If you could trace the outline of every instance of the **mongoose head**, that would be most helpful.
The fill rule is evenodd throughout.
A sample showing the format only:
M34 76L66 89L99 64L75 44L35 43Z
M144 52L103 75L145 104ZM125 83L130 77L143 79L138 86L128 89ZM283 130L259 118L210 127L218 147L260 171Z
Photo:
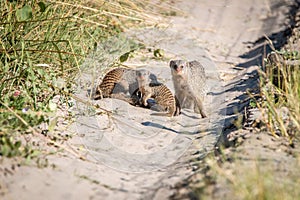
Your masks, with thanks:
M145 81L149 78L150 74L150 72L146 70L142 69L138 70L136 73L138 82L139 81Z
M183 60L171 60L169 64L169 65L171 69L172 75L181 75L185 74L186 69L187 65L187 62Z

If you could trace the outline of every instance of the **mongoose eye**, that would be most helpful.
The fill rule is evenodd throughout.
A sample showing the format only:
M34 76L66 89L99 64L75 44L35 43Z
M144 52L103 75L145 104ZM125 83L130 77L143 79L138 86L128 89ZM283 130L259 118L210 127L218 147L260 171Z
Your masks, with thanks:
M178 67L176 64L172 66L174 67L175 71Z
M185 67L182 65L179 67L182 69Z

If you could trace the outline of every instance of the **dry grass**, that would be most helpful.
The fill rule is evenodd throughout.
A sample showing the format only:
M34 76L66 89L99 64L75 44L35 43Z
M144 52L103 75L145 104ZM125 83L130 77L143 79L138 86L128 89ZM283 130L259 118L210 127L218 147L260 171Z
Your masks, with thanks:
M50 100L57 95L61 96L61 102L69 106L70 95L73 91L72 85L81 65L97 45L111 36L119 34L128 28L135 27L156 26L160 24L161 19L157 13L168 11L154 5L147 2L136 0L117 0L109 1L99 0L93 1L81 0L71 1L51 0L39 1L30 0L28 1L0 1L0 101L0 155L8 156L23 155L20 151L25 144L20 145L17 135L23 135L36 132L36 126L43 122L49 124L49 118L57 106Z
M300 160L296 163L290 163L290 170L286 170L286 174L278 171L278 164L274 163L266 163L258 160L256 161L246 162L242 160L235 160L234 164L221 164L214 158L207 158L206 163L209 168L208 174L204 178L208 184L200 188L194 188L194 191L199 199L237 199L250 200L255 199L262 200L266 199L279 200L291 200L300 198L300 193L297 186L300 184L299 173ZM214 183L213 189L209 189L209 184Z
M261 94L263 101L257 104L263 113L264 121L269 131L275 136L280 136L280 135L288 137L291 141L297 137L299 140L300 120L300 68L299 61L300 57L297 51L287 51L283 52L274 52L270 54L266 60L266 64L265 71L260 71L261 77L260 85L261 89Z

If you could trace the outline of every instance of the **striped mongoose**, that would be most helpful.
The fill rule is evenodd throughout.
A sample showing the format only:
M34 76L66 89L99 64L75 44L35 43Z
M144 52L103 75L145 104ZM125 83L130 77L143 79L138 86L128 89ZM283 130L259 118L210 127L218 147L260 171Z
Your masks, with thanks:
M204 99L205 93L206 75L203 66L197 61L193 61L189 62L182 60L171 60L169 65L170 65L173 82L175 91L175 95L177 98L182 108L193 108L195 113L200 113L203 118L207 117L204 111L202 100Z
M137 73L137 79L139 87L139 91L141 95L140 102L141 105L148 107L148 99L153 98L155 102L155 106L151 106L151 110L152 109L159 111L167 111L163 113L155 113L154 115L166 116L173 117L171 116L176 116L180 114L180 108L179 103L168 87L160 83L156 82L150 82L152 81L148 78L149 76L149 71L143 70L139 70Z
M140 95L139 97L138 88L137 75L137 71L133 69L124 68L118 67L120 68L115 68L111 70L106 74L102 80L101 84L99 84L97 88L93 97L95 100L105 98L114 98L123 100L133 105L139 105ZM157 80L155 75L149 72L148 76L149 82L156 82Z

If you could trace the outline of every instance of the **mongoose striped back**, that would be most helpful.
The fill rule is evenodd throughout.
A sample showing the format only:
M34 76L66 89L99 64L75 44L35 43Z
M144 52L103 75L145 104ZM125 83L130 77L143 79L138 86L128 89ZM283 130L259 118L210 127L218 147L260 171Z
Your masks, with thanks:
M116 68L114 69L113 69L106 74L101 83L97 88L94 97L94 99L98 100L96 99L111 97L111 95L115 89L116 84L120 82L125 72L129 71L129 69L123 68Z
M150 84L148 88L147 86L145 91L144 89L145 94L144 95L142 91L142 97L149 97L154 99L156 103L162 110L168 112L166 113L156 113L156 115L174 116L179 115L180 111L179 103L176 100L174 96L167 86L166 86L162 84Z

